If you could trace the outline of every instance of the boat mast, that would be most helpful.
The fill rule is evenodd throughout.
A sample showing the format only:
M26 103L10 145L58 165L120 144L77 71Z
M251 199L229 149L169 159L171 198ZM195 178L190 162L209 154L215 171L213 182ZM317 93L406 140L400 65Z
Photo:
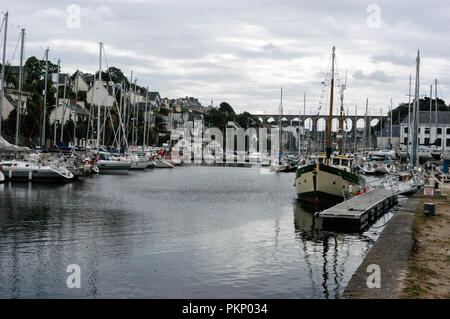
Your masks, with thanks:
M411 114L410 116L411 110L411 75L410 73L409 82L409 91L408 98L409 96L408 107L408 125L407 144L407 153L410 154L410 145L411 127Z
M64 81L63 96L63 102L61 116L61 121L60 119L61 125L61 129L60 140L61 144L63 142L64 126L64 118L67 107L66 99L67 79L68 78L64 77Z
M48 69L48 53L49 49L48 46L45 52L45 73L44 82L45 80L44 87L44 109L43 118L42 133L41 137L42 141L41 140L41 145L44 146L46 145L46 122L47 102L47 89Z
M327 163L329 166L330 162L330 157L332 152L331 143L331 139L333 110L333 106L334 76L335 51L335 47L333 45L332 52L332 62L331 77L330 98L330 108L329 117L328 130L327 147L326 151L327 159Z
M5 82L5 67L6 61L5 63L6 57L6 52L7 32L8 16L8 12L6 12L4 16L4 29L3 50L2 62L1 75L1 86L0 107L0 137L2 134L2 118L3 104L5 93L4 94Z
M438 117L438 113L437 96L437 79L435 79L435 117L436 133L436 139L437 137L437 131Z
M413 115L414 128L413 143L413 164L414 166L418 165L419 160L418 159L417 149L418 147L418 131L419 117L418 119L419 111L419 89L420 85L419 81L420 79L420 51L418 51L416 61L416 69L415 92L415 99Z
M363 152L365 152L367 148L367 130L368 132L367 123L368 105L368 98L366 98L366 107L364 117L364 123L363 140L362 142Z
M430 85L430 105L429 122L429 142L428 144L432 143L431 142L431 133L432 117L432 85ZM431 149L430 145L429 148L430 149Z
M353 126L354 124L354 151L356 154L357 150L357 105L355 105L355 118Z
M60 59L58 59L57 66L57 72L56 91L55 109L54 116L54 141L53 143L55 147L56 145L57 141L57 117L59 102L59 95L58 93L60 73ZM62 121L61 124L62 125L63 125Z
M279 156L279 164L281 164L282 146L282 126L283 108L282 103L283 93L283 89L281 86L280 101L280 112L279 129L279 145L280 149Z
M393 116L392 101L392 97L390 100L390 149L392 149L393 142L392 139L392 126Z
M148 86L145 91L145 105L144 118L144 122L143 139L143 143L142 141L143 148L144 148L146 144L146 140L147 122L147 115L148 97Z
M19 139L20 123L20 119L22 107L22 93L23 71L23 59L24 43L25 29L21 29L21 49L20 56L19 77L19 93L18 106L16 114L16 127L15 144L19 146Z
M100 146L100 128L101 130L100 123L100 119L101 113L100 109L101 99L101 79L102 59L102 44L100 41L99 46L99 64L98 83L98 101L97 120L97 146L97 154L99 154Z
M338 148L339 154L342 154L342 142L344 133L343 130L343 115L344 109L343 105L344 95L344 91L346 88L347 73L346 71L345 81L343 85L341 85L340 102L341 102L340 109L339 127L338 136ZM340 139L339 137L340 134Z

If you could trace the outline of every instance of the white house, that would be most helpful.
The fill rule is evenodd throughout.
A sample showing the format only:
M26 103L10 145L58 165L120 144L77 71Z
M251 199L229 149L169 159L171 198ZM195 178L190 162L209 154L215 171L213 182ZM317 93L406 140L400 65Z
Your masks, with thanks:
M2 119L5 120L10 116L11 111L17 108L19 100L19 96L17 91L5 88L5 94L3 98L2 111ZM29 93L23 92L22 93L22 113L27 107L27 101Z
M54 108L50 113L49 117L49 121L52 125L55 120L55 116L59 124L61 121L61 116L63 116L63 125L70 119L77 121L79 117L86 119L89 115L89 111L81 105L77 103L78 104L70 103L65 104L60 101L62 103L59 103L58 108Z
M94 85L88 90L86 97L86 102L92 105L98 105L99 93L101 100L100 105L103 106L112 107L116 101L115 96L121 89L115 85L111 82L108 83L103 80L100 86L101 93L99 89L98 81L95 81Z
M72 84L72 87L73 91L83 91L87 92L93 84L93 75L89 74L85 74L78 70L75 72L75 76L74 79L71 84Z
M422 111L419 114L418 141L419 147L420 149L441 150L446 151L450 150L450 111L440 111L436 112ZM403 150L406 150L408 141L408 119L407 117L400 123L400 136L401 146ZM412 137L410 138L410 143L412 146ZM412 136L413 132L411 132L411 136Z

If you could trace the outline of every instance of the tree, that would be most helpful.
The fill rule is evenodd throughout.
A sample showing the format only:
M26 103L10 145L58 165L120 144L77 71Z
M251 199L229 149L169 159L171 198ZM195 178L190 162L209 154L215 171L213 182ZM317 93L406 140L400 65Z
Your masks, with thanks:
M27 79L30 81L38 81L42 79L44 77L45 73L45 64L46 64L45 60L38 60L35 56L31 56L33 57L28 58L25 64L25 67L27 71ZM53 73L57 73L57 65L54 64L50 61L48 61L48 79L51 79L51 74Z
M222 102L219 106L219 111L220 111L227 113L230 117L230 115L234 115L236 114L231 105L226 102Z

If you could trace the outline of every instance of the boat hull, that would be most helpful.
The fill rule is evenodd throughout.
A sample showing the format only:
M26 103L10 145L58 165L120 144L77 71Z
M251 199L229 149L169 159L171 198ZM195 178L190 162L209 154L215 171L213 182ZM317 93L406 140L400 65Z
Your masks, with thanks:
M131 166L131 162L119 161L115 161L101 160L96 163L96 165L98 169L101 174L128 174L128 172Z
M9 167L3 167L3 174L6 181L22 181L45 182L54 182L59 183L70 182L75 178L71 173L70 176L65 176L53 170L49 169L42 169L36 170L31 168L29 169L25 168Z
M346 197L354 196L360 191L363 185L363 179L356 175L334 167L318 163L315 164L304 166L297 169L295 184L297 193L297 200L313 204L322 204L331 206L341 201Z

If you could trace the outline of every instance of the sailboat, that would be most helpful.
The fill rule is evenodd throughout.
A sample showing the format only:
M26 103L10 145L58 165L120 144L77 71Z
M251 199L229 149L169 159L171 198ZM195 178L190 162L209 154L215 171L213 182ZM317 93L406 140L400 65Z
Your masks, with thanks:
M335 63L335 46L332 50L331 86L330 89L330 107L328 131L326 154L318 155L314 162L311 164L299 167L296 172L295 184L298 200L316 205L321 204L332 205L339 202L348 197L356 195L363 187L364 183L364 179L353 172L353 167L354 157L346 155L332 155L331 135L332 125Z
M287 165L282 160L282 128L283 108L282 104L283 94L283 90L281 87L281 94L280 101L279 114L280 112L279 119L279 151L278 158L276 159L272 159L270 167L269 166L270 171L278 172L283 171L286 169Z
M109 156L109 154L104 152L100 153L100 141L101 125L100 121L101 113L101 89L102 81L101 77L102 69L102 53L103 43L100 43L99 65L98 82L98 91L99 89L98 98L97 131L97 138L96 142L97 156L96 165L100 173L108 173L127 174L131 166L131 161L126 159L122 159L119 157L113 156ZM105 114L106 117L106 111Z

